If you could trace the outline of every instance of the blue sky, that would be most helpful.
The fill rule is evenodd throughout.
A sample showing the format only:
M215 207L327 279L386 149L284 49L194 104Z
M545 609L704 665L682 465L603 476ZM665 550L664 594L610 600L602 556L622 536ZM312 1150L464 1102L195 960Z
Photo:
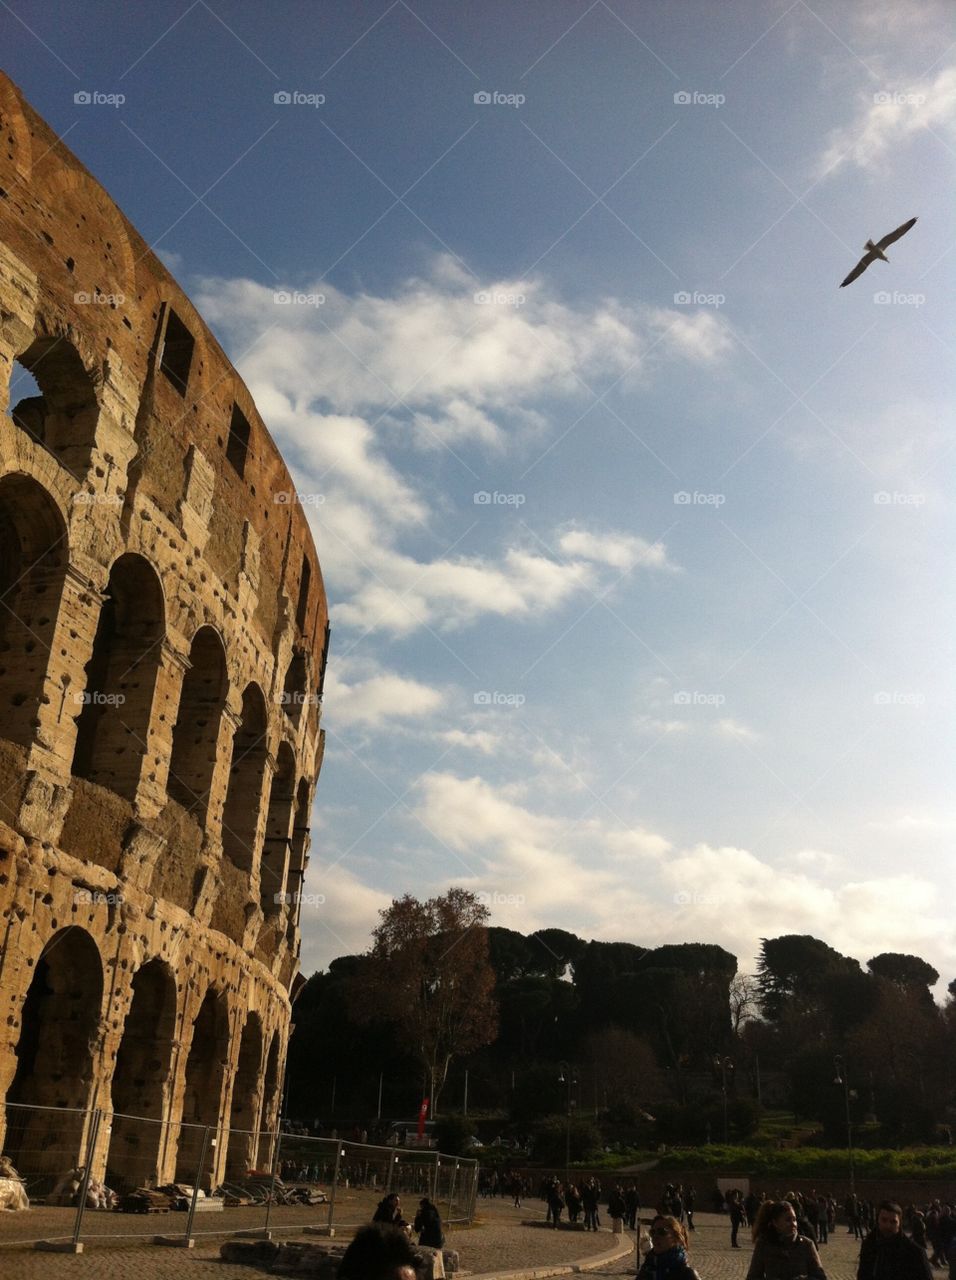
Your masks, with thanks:
M26 4L3 4L5 68L175 272L241 370L290 465L313 528L332 607L333 643L323 719L329 740L316 805L303 944L305 972L367 944L380 908L401 892L429 895L457 882L486 895L494 922L525 930L548 925L647 945L698 939L726 945L749 971L761 937L809 931L862 960L884 950L916 951L956 977L952 898L952 643L953 163L956 140L956 30L945 4L571 2L190 4ZM864 245L917 214L917 226L847 290L837 288ZM120 106L73 101L78 91L125 97Z

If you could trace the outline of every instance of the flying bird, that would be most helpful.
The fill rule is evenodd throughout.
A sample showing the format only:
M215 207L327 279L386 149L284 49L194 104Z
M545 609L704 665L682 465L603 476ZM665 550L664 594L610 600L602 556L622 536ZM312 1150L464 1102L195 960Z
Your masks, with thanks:
M916 224L917 218L913 217L895 230L887 234L875 244L869 239L865 245L866 253L841 283L840 288L847 286L863 273L870 264L878 259L889 261L884 252L886 248L907 233Z

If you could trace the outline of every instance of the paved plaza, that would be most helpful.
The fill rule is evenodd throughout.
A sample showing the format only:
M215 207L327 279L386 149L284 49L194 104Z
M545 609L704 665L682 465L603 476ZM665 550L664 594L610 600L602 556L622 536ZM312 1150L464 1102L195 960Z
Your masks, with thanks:
M40 1253L8 1245L10 1221L26 1216L9 1214L0 1219L0 1275L9 1280L168 1280L256 1280L258 1269L219 1262L219 1245L226 1236L205 1236L200 1233L211 1228L209 1222L197 1219L197 1245L193 1252L141 1244L130 1248L121 1234L111 1240L88 1241L82 1257ZM548 1267L581 1263L609 1252L620 1241L607 1228L592 1234L525 1224L544 1220L545 1206L539 1199L529 1199L519 1211L507 1200L479 1200L476 1226L448 1229L448 1245L460 1252L462 1269L476 1278L532 1268L546 1275ZM730 1250L727 1218L700 1212L694 1216L698 1227L692 1238L691 1262L704 1280L743 1280L749 1263L750 1245L741 1231L742 1250ZM829 1280L855 1280L858 1245L842 1225L820 1252ZM140 1232L147 1230L142 1221L122 1215L93 1215L89 1222L89 1234L119 1230L124 1223ZM597 1267L592 1274L617 1276L634 1275L634 1251L622 1259ZM148 1226L163 1234L182 1231L186 1220L181 1213L152 1218ZM302 1238L289 1218L286 1210L275 1238ZM36 1210L37 1224L53 1211ZM312 1221L324 1221L317 1210L310 1211Z

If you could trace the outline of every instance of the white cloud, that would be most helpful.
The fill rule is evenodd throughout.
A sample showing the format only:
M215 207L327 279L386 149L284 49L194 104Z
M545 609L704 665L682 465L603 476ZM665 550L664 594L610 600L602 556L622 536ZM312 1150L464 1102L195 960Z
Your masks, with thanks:
M487 545L492 519L475 535L482 552L463 555L456 546L491 509L467 494L456 509L446 485L439 500L408 479L399 459L411 444L496 452L544 436L549 428L542 403L582 393L582 381L604 374L645 377L658 360L711 361L725 349L726 322L608 301L578 309L552 299L542 281L490 283L484 292L493 299L521 298L521 304L475 302L475 288L449 260L439 257L427 279L408 280L392 297L350 296L324 284L277 303L275 291L248 280L204 280L197 303L230 342L255 400L292 470L300 499L309 515L326 577L337 598L332 619L349 627L405 635L425 626L448 631L488 615L521 619L556 611L582 592L600 590L609 570L671 569L665 546L628 534L577 528L556 537L567 562L546 551L550 530L531 548L532 537L512 521L509 546L500 551ZM426 556L406 551L408 538L423 535L440 542L439 522L456 524L443 551Z
M841 859L830 851L803 849L772 863L745 849L702 843L677 851L666 837L637 825L629 829L591 818L580 822L535 810L507 790L480 779L436 773L420 779L416 818L471 869L469 886L507 901L507 924L526 932L545 925L560 925L588 938L639 940L649 945L697 939L725 946L748 970L763 937L808 932L862 961L884 949L912 949L912 919L920 918L925 957L946 973L956 968L956 944L936 886L915 876L878 876L856 881L840 878ZM461 876L453 875L448 883L463 883Z
M956 66L941 69L934 78L885 86L875 91L870 90L859 98L857 116L851 123L832 132L818 166L818 176L835 172L848 163L866 170L875 168L889 152L896 150L925 129L952 134L956 127Z
M302 939L302 972L307 976L326 962L326 957L365 952L371 944L371 931L379 924L379 912L390 905L391 896L370 887L341 864L334 864L325 871L313 862L304 884L300 919Z
M651 544L640 538L627 535L600 535L576 528L562 535L559 542L561 551L626 571L638 565L645 567L674 570L675 566L668 561L666 549L662 543Z
M325 687L325 718L332 728L339 728L357 725L367 728L379 728L392 719L418 719L432 715L444 704L443 692L417 681L391 672L377 672L348 682L352 668L347 659L341 659L329 666Z

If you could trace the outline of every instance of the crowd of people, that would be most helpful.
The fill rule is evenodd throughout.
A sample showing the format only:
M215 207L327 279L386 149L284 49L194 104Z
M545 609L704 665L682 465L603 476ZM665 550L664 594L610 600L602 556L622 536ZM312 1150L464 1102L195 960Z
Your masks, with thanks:
M851 1194L840 1206L830 1194L792 1192L774 1197L754 1192L715 1192L713 1208L728 1212L731 1231L730 1248L740 1248L740 1228L748 1227L754 1244L745 1280L828 1280L819 1251L842 1225L860 1244L856 1280L935 1280L934 1269L948 1269L948 1280L956 1280L956 1207L938 1200L922 1206L886 1200L876 1203ZM637 1183L614 1183L607 1192L594 1176L575 1181L546 1177L537 1189L546 1206L546 1221L556 1230L566 1212L568 1225L577 1225L583 1214L583 1229L600 1230L602 1206L613 1224L638 1232L638 1280L702 1280L690 1261L690 1233L694 1231L695 1188L671 1184L664 1188L645 1240L641 1224L641 1204ZM416 1280L416 1257L410 1236L417 1232L419 1246L443 1247L444 1239L439 1211L427 1197L422 1198L413 1225L403 1219L400 1197L393 1192L379 1203L371 1227L361 1229L348 1249L339 1274L345 1280ZM487 1185L484 1195L514 1195L516 1205L528 1191L527 1178L508 1174Z

